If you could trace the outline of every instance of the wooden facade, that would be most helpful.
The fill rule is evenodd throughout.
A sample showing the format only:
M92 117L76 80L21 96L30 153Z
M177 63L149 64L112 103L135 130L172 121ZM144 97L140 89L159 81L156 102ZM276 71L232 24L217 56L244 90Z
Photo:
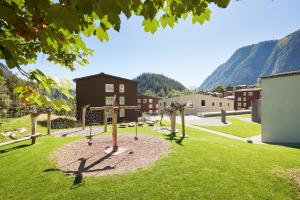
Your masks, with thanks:
M235 98L234 105L234 109L237 110L249 109L253 100L257 100L261 98L261 88L249 88L245 89L240 89L235 91Z
M137 102L140 114L145 113L152 115L153 114L158 114L159 108L158 103L159 99L158 97L154 97L143 95L139 95L137 99Z
M79 114L85 105L90 105L90 107L95 107L108 106L112 105L114 95L116 95L118 102L120 106L137 106L137 82L133 80L123 78L102 73L93 75L74 79L74 81L76 84L76 110ZM122 122L137 121L137 110L127 110L121 109L118 115L118 121ZM112 113L108 113L108 120L110 121L112 118ZM103 119L103 116L101 116L98 118ZM104 114L102 113L99 114L102 115Z

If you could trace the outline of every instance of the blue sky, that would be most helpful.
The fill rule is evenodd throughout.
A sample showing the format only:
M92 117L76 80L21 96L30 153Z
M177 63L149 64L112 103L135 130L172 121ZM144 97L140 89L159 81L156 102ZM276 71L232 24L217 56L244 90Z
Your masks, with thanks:
M228 8L221 9L211 5L212 12L211 21L202 26L198 25L192 25L191 20L182 21L173 28L159 29L154 35L145 33L141 25L141 19L136 17L129 20L124 19L120 32L110 31L110 41L107 43L101 43L95 38L89 38L85 39L88 47L95 50L93 57L89 57L90 64L83 67L79 65L74 73L60 66L49 63L41 55L37 63L33 65L24 66L24 69L29 70L37 67L41 68L44 72L54 77L71 79L102 72L131 79L144 72L150 72L159 73L175 79L181 82L187 87L194 86L199 86L204 80L210 74L221 64L225 62L234 52L238 48L265 40L278 39L300 28L300 0L244 0L238 1L232 0Z

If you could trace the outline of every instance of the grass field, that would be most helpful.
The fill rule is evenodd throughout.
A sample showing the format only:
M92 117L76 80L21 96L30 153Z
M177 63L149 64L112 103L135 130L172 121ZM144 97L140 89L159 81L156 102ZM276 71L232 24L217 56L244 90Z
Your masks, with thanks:
M189 138L182 141L166 139L171 144L172 152L166 157L156 162L154 166L136 172L123 175L84 178L80 184L74 184L75 177L66 175L61 172L48 170L55 168L55 164L49 160L48 155L57 148L65 144L83 138L77 137L68 137L60 138L49 136L38 138L36 145L28 146L30 141L0 148L0 199L132 199L249 199L298 199L298 186L290 178L283 178L282 174L291 169L299 169L300 163L300 149L280 146L250 144L225 138L195 129L187 128ZM164 138L160 132L154 132L152 127L139 128L140 133ZM118 129L123 133L134 133L134 128Z
M240 119L233 117L227 117L227 122L228 120L231 124L224 126L201 126L201 127L217 131L230 134L233 135L246 138L247 137L249 137L261 134L261 125L259 124L248 122L246 122ZM196 124L195 124L193 125L200 126Z

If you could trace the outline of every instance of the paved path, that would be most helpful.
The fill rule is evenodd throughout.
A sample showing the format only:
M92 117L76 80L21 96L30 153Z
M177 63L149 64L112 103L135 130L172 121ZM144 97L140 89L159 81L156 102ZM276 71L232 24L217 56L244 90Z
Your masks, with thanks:
M247 139L245 138L240 137L225 133L213 130L212 130L205 128L197 126L195 126L191 124L187 124L187 126L192 128L201 130L207 132L211 133L225 137L233 139L242 141L247 142Z

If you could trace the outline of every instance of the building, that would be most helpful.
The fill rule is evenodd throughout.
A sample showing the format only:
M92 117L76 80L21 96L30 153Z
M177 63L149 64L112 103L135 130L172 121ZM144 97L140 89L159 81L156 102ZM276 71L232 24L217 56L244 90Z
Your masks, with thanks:
M234 101L229 99L214 97L209 95L199 94L192 94L190 95L185 95L176 97L168 98L163 99L159 100L159 108L160 110L164 108L165 106L169 106L172 102L185 103L186 105L185 113L188 114L193 115L197 115L198 113L207 112L218 112L222 109L227 110L225 111L230 111L234 110Z
M154 97L143 95L139 95L137 99L137 104L140 112L140 116L144 113L152 115L153 114L158 114L159 107L158 104L159 99L158 97Z
M300 103L300 71L278 74L266 77L262 77L261 81L262 89L261 109L262 131L262 141L269 143L300 143Z
M113 99L114 95L116 95L119 105L133 106L137 106L137 82L133 80L123 78L102 73L93 75L74 79L74 81L76 84L76 109L77 113L80 113L83 106L88 105L92 107L97 107L109 105L113 105ZM137 121L137 111L133 110L127 110L121 109L118 116L118 121ZM111 120L112 114L111 111L108 115L108 120ZM101 115L100 117L102 120L103 118ZM104 113L99 113L102 115Z
M237 110L249 109L251 106L252 101L257 100L261 98L261 88L247 88L245 89L239 89L234 92L235 99L234 104L234 109Z

